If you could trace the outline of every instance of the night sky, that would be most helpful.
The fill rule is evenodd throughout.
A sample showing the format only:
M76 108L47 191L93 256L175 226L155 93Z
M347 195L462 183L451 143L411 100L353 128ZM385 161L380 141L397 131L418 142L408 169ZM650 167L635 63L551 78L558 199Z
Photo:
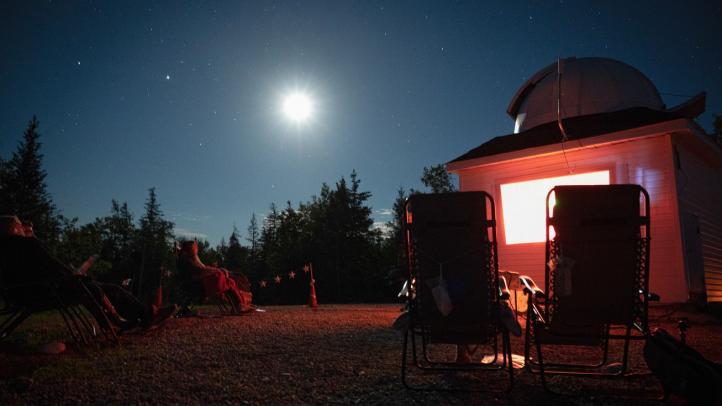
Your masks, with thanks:
M109 214L111 199L127 201L137 219L142 214L148 188L155 186L166 217L175 222L178 234L206 238L214 244L231 233L234 222L244 234L252 212L262 219L272 201L283 208L289 199L294 206L318 193L322 182L332 183L356 169L364 190L371 190L375 220L385 222L399 186L421 188L419 179L423 166L444 163L493 137L513 132L513 121L504 112L515 91L530 75L561 57L603 56L620 60L638 68L653 81L670 107L701 91L708 91L707 111L698 122L710 132L713 113L722 114L722 2L518 2L384 2L321 1L213 2L92 2L32 1L3 2L0 6L0 155L7 160L15 149L29 118L36 113L40 121L48 189L61 212L84 223ZM308 124L292 124L281 113L281 98L293 90L304 91L314 100L314 113Z

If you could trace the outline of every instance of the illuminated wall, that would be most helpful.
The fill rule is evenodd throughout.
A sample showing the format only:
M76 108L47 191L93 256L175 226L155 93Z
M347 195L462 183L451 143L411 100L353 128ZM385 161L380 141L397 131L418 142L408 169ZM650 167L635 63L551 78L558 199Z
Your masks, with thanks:
M500 185L502 209L506 244L514 244L544 242L546 238L545 233L546 203L547 194L556 185L605 185L610 183L610 172L606 170L565 176L546 178Z
M502 195L502 185L530 182L543 178L556 178L569 173L571 167L576 175L600 171L608 171L609 184L639 183L650 193L652 226L651 230L650 289L662 296L664 302L685 302L687 295L677 201L674 163L670 135L661 135L623 142L600 145L567 152L565 160L562 154L546 154L499 161L485 165L458 169L461 191L482 190L493 192L500 224L497 233L499 241L498 249L500 269L531 276L539 285L544 286L544 209L546 191L542 192L540 197L532 197L525 193L524 199L511 199ZM514 223L515 216L505 204L514 200L524 204L534 201L534 206L517 211L537 210L537 214L530 216L537 221L538 226L521 227L535 229L538 234L534 243L512 243L514 236L508 244L507 229L507 221ZM696 176L690 170L686 177L680 177L688 186Z

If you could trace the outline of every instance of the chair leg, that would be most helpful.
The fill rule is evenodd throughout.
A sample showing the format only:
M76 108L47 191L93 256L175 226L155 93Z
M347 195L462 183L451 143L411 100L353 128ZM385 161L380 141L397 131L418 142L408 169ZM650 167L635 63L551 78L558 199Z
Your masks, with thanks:
M61 315L65 324L73 339L80 347L84 344L87 345L88 343L86 339L74 329L73 324L76 322L72 319L72 315L68 313L64 306L59 306L58 311Z
M417 367L421 367L419 361L417 357L416 345L415 334L412 333L414 332L410 332L411 345L412 355L412 359L414 363Z
M83 316L79 309L75 306L68 306L66 310L71 316L73 319L78 321L75 324L78 330L78 333L83 337L85 342L89 342L96 337L95 330L88 322Z
M620 373L620 375L622 375L626 372L628 367L629 347L631 339L631 326L628 326L626 331L625 338L623 353L623 358L622 367Z
M9 316L0 326L0 340L4 339L12 333L23 321L29 317L32 312L26 309L18 309Z
M103 311L101 306L95 299L92 295L87 287L83 283L83 287L87 296L92 304L98 309L100 310L100 314L103 319L101 320L96 320L99 324L101 329L106 337L109 336L114 345L118 343L118 337L112 324L108 316L105 311Z
M82 324L86 327L86 329L92 337L96 337L98 334L96 327L83 311L82 308L76 307L73 310L78 318L80 319Z
M503 345L506 349L503 349L504 353L504 358L508 361L509 375L509 385L508 392L512 391L514 384L514 376L512 354L510 337L508 332L505 332L503 338L505 345Z
M87 305L87 309L96 320L105 337L114 344L118 344L118 337L115 331L114 327L106 313L85 284L81 283L84 296L85 294ZM90 307L90 306L94 307L94 311Z
M502 367L506 366L508 361L510 363L512 362L511 357L507 357L508 353L510 354L510 341L509 337L506 337L507 341L505 345L505 336L509 334L505 334L502 338ZM494 362L496 362L498 357L498 348L497 339L495 336L494 341L495 341L494 345L494 349L495 357ZM508 348L506 347L508 344Z
M536 338L534 341L537 350L538 364L541 381L543 386L545 390L550 391L550 390L547 385L545 373L544 369L544 365L542 353L541 344Z
M402 383L407 389L410 388L406 380L407 357L408 355L407 351L408 349L408 337L409 333L408 328L404 333L403 345L402 349L401 372L401 377Z
M525 366L530 372L531 370L530 348L532 339L531 334L531 330L533 327L533 316L531 308L532 304L530 298L528 303L526 323L525 327L524 350L524 360Z
M238 303L237 305L232 299L228 299L228 300L232 313L237 315L242 313L240 308Z
M86 314L82 307L78 306L69 306L68 310L80 323L89 338L89 341L98 338L98 331L95 324ZM110 329L101 329L104 339L114 344L117 344L117 336L112 328Z

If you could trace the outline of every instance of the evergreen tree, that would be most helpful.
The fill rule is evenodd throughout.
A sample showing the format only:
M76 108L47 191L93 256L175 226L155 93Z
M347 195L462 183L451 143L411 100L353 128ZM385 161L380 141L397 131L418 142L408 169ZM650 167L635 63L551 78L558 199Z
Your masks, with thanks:
M244 270L248 255L248 249L240 244L237 227L234 224L233 230L229 238L228 249L224 261L224 266L233 272L243 272Z
M318 296L325 303L393 300L396 287L388 285L386 275L393 258L380 232L373 229L372 211L368 204L371 194L361 189L361 181L354 170L348 181L343 176L332 188L323 183L319 195L311 197L309 202L299 204L297 209L288 201L285 209L281 211L272 203L259 234L253 216L248 230L249 258L257 245L258 259L258 271L251 276L253 283L263 279L270 284L266 288L254 290L254 301L261 303L305 303L308 297L308 275L301 274L292 279L287 273L292 270L298 272L305 263L312 262ZM281 276L283 282L278 285L272 281L275 275Z
M23 139L9 161L3 164L2 176L0 178L0 212L4 214L15 214L24 221L28 221L33 223L35 234L53 248L60 236L60 231L61 218L58 213L50 195L46 190L45 179L47 175L42 166L42 160L40 136L38 132L39 122L34 115L23 134Z
M171 246L173 239L173 223L164 219L156 196L155 187L149 189L149 195L145 205L145 213L141 218L136 246L140 255L140 261L138 274L134 288L138 297L147 298L153 293L160 283L162 267L169 267L173 261Z
M392 220L388 222L388 227L390 231L387 243L394 256L395 265L399 268L406 268L406 255L404 229L405 219L405 208L406 202L409 197L417 192L413 189L407 194L403 187L400 187L397 192L397 196L392 207Z
M135 226L132 215L128 208L127 202L120 203L114 199L111 202L111 212L109 216L98 218L94 221L95 226L99 233L102 241L101 258L112 264L112 270L108 276L109 281L119 281L128 278L133 278L136 270L136 265L133 260L134 246L138 231Z
M397 290L406 278L407 272L407 255L404 226L405 224L405 209L408 198L415 194L420 193L411 188L408 193L401 187L397 190L397 195L392 207L392 220L387 223L390 231L389 236L385 242L383 255L385 260L384 264L391 268L387 276L392 288Z
M371 217L372 211L371 207L365 205L371 194L369 191L360 191L360 180L355 170L350 174L351 183L349 207L350 211L352 236L356 239L366 241L370 235L371 226L373 225L373 220Z
M423 174L421 178L422 183L427 187L431 189L431 193L439 193L452 192L456 191L456 188L449 173L446 170L443 164L423 168Z
M248 236L246 240L249 244L249 251L246 268L247 276L252 280L258 280L259 274L259 263L261 255L261 236L255 213L253 213L250 219L248 228L247 229Z
M307 297L304 287L298 285L299 280L286 278L288 272L293 269L299 269L306 260L303 238L303 230L305 227L302 214L295 210L288 200L286 209L280 213L280 222L277 234L278 249L281 254L278 261L279 269L279 276L283 277L285 282L278 290L283 303L303 303Z
M267 266L274 267L278 253L277 250L278 243L277 239L278 229L280 225L280 215L277 210L275 203L271 203L268 214L264 220L261 232L260 239L263 247L264 261Z
M247 240L250 245L249 247L250 251L251 258L255 259L260 249L261 242L260 239L260 233L256 218L255 213L252 213L247 231L248 235Z
M226 258L228 253L228 245L226 242L224 237L222 237L217 247L216 246L217 257L218 255L217 261L219 265L225 265Z
M325 297L327 301L344 302L364 300L369 291L366 287L374 277L369 273L373 271L373 255L378 234L370 229L373 222L370 216L373 210L365 204L371 196L370 192L360 190L360 181L355 171L350 175L351 183L350 187L343 176L332 190L323 184L319 198L314 198L308 209L309 226L311 230L307 246L311 247L314 255L314 270L316 271L317 293Z

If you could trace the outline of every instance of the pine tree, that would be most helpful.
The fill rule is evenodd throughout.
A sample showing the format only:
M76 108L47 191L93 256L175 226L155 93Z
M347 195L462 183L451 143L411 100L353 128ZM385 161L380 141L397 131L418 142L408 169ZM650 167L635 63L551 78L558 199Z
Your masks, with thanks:
M52 247L59 240L61 219L58 213L50 195L46 190L45 179L47 175L42 166L42 160L40 136L38 132L39 122L34 115L23 134L23 139L18 146L11 159L3 164L2 176L0 178L0 212L4 214L15 214L24 221L28 221L33 223L35 234Z
M100 234L102 242L101 258L108 261L112 264L112 270L110 274L110 279L115 281L134 277L133 272L134 274L136 266L133 262L133 256L134 244L136 240L137 230L133 221L133 217L128 208L127 202L120 203L114 199L111 202L111 212L109 216L96 219L94 223L96 228Z
M135 288L137 296L145 298L152 294L160 282L160 276L161 267L166 266L172 261L171 246L173 239L173 223L164 219L156 196L155 187L149 189L149 195L145 205L145 213L140 220L140 227L136 244L140 253L140 264Z
M248 255L248 250L240 244L237 227L234 224L233 229L229 239L228 249L224 264L230 271L237 272L243 272L245 267L246 262Z
M253 280L258 279L258 268L261 252L261 247L260 232L255 214L254 212L250 219L249 225L247 230L248 234L247 240L250 245L249 248L248 263L246 268L247 270L248 277Z
M354 170L350 178L350 186L344 177L337 181L334 190L323 184L320 197L315 197L305 210L308 224L304 227L310 229L307 245L314 254L314 269L317 274L317 291L330 301L345 302L363 300L368 291L364 286L368 281L375 243L379 235L370 229L373 223L371 217L372 209L365 204L371 196L370 192L360 190L360 181L357 174Z
M226 258L228 253L228 243L227 245L224 237L222 237L215 251L216 251L218 256L217 260L219 265L225 265Z
M260 248L260 234L255 213L252 213L247 231L248 233L247 241L249 242L250 246L249 245L251 255L254 256L257 254Z
M389 241L400 254L404 252L403 246L404 244L404 229L405 205L408 197L403 187L400 187L397 192L397 196L393 204L392 211L393 219L388 222L389 234Z
M265 267L263 271L263 277L266 277L275 272L280 272L279 267L279 257L283 255L279 251L279 246L277 237L280 224L280 215L276 207L275 203L271 203L269 212L264 220L260 238L263 246L263 260Z

